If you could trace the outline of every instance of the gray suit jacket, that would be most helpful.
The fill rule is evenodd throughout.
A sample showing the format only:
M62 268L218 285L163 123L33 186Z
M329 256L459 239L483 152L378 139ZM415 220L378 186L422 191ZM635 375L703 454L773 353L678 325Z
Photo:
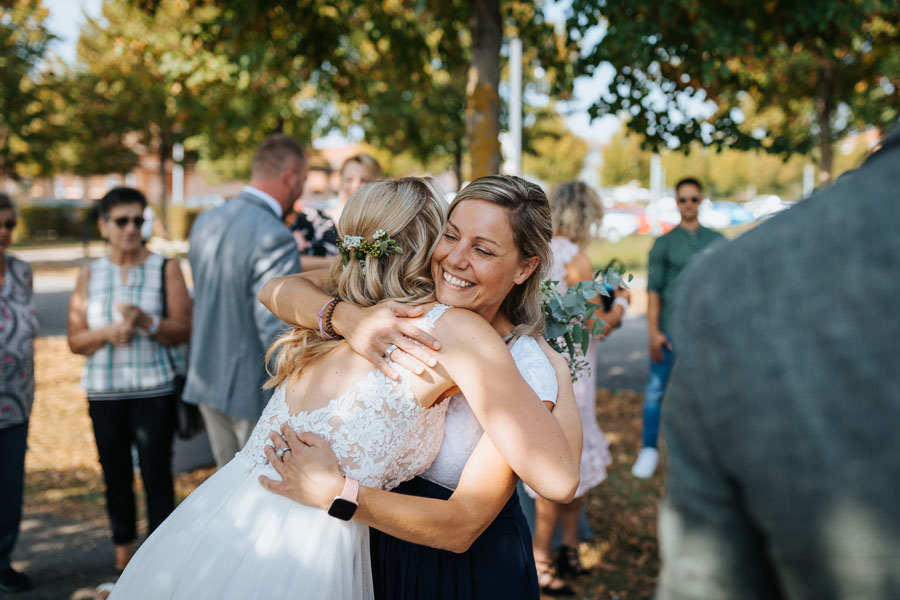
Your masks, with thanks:
M663 412L669 456L666 492L660 517L662 568L658 598L759 599L802 598L811 600L900 598L900 249L900 127L896 127L881 149L858 169L779 216L694 262L685 273L676 310L678 354Z
M186 402L208 406L236 417L253 420L258 419L270 395L260 389L266 379L264 353L286 326L257 301L257 292L269 278L299 272L300 268L297 246L290 232L265 202L244 192L225 204L200 214L191 228L189 258L194 281L193 326L189 366L184 395Z

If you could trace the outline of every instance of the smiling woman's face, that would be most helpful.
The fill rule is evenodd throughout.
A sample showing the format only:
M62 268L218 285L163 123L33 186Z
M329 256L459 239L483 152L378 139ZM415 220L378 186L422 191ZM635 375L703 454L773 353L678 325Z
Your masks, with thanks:
M522 259L514 240L507 210L490 202L476 199L468 199L459 203L450 215L447 226L432 256L431 265L436 297L439 302L452 306L472 310L491 322L513 286L525 281L537 265L538 259Z

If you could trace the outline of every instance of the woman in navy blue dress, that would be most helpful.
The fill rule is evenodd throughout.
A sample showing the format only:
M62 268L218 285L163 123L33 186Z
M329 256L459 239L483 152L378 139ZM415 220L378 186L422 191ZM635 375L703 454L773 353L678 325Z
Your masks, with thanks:
M371 526L373 578L378 599L539 598L539 592L532 551L531 535L521 511L515 489L518 478L510 463L528 484L541 486L539 492L568 502L574 490L564 472L538 472L514 453L503 456L481 429L465 399L456 395L450 402L441 453L426 473L390 492L366 488L360 490L355 518ZM521 373L545 402L559 401L553 413L566 435L573 458L580 456L581 431L566 362L539 340L543 325L539 290L546 266L552 232L548 201L539 187L514 177L490 176L476 180L459 193L451 206L448 227L433 253L432 270L438 301L476 312L490 322L507 341ZM413 332L398 315L408 314L403 306L390 304L364 309L339 304L331 319L336 332L346 333L351 346L391 376L393 369L384 354L419 373L420 369L412 355L425 362L430 357L403 334L434 348L435 339ZM286 454L281 473L284 481L276 491L305 504L328 507L341 476L331 449L320 440L305 448L290 431L281 433L299 452ZM316 275L273 279L260 293L260 298L278 317L302 326L316 327L316 307L329 299L314 286ZM528 423L511 423L507 435L533 450L541 447L541 432L526 434ZM524 278L521 263L537 256L542 263Z

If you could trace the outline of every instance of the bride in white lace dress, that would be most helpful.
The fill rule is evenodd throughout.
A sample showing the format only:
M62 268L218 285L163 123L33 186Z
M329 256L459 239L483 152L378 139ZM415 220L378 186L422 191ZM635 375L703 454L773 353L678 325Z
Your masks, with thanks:
M327 288L338 298L366 306L388 298L423 305L428 310L417 326L434 332L444 345L441 361L418 378L398 365L399 379L392 380L352 351L344 340L327 338L329 326L327 309L319 332L296 329L283 336L270 351L279 350L276 373L270 383L278 387L246 446L224 467L187 498L141 547L116 585L111 598L268 598L363 599L372 597L367 528L358 522L334 517L324 510L304 506L262 489L258 477L279 478L266 456L267 434L283 424L320 435L331 443L347 481L384 489L420 474L435 458L441 443L447 402L439 402L460 388L477 408L486 406L491 398L508 395L515 398L516 416L541 431L539 444L520 439L499 444L500 451L515 449L521 458L543 463L556 480L576 488L578 458L571 456L563 433L517 370L505 346L488 323L473 313L433 303L433 284L429 275L431 250L443 227L446 209L440 196L425 179L405 178L368 185L354 195L343 212L339 225L346 259L332 268Z

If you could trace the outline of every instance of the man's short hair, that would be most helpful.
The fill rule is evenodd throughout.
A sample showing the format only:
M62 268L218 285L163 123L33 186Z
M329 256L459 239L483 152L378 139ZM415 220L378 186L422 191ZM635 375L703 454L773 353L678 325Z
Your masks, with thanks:
M684 185L693 185L697 187L700 192L704 191L701 183L695 178L691 177L686 177L681 179L676 183L675 188L676 195L677 195L679 188Z
M285 134L273 134L266 138L255 151L252 162L252 175L262 177L266 179L278 177L286 167L290 166L290 161L302 161L306 159L306 152L303 146L294 138Z

